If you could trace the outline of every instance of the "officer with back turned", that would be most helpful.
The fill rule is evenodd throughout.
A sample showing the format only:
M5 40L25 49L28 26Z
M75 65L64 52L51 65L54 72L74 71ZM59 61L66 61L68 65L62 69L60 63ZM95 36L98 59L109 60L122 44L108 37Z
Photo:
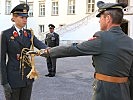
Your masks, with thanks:
M91 39L82 43L76 45L66 46L60 46L56 47L46 50L41 50L41 56L48 56L48 55L52 58L70 57L79 56L92 55L93 59L93 65L95 69L95 71L94 78L95 78L93 86L94 90L93 96L93 100L133 100L132 98L133 94L132 93L133 91L131 91L133 87L133 39L132 39L123 32L120 26L121 23L123 19L123 10L127 5L123 3L104 3L103 1L99 1L97 4L99 13L95 16L100 18L99 22L100 24L101 31L96 32ZM130 78L130 86L131 88L129 90L129 85L128 78Z

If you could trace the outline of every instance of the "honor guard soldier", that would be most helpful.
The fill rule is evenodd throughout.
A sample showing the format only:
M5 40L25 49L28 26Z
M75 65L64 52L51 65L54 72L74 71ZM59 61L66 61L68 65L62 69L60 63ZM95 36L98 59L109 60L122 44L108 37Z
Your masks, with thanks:
M1 61L0 65L1 77L1 84L3 85L4 91L5 96L6 100L30 100L32 89L32 87L34 79L30 79L26 77L29 72L30 72L31 68L32 67L24 63L24 67L23 80L22 77L22 73L20 68L21 66L20 62L21 58L20 59L21 52L23 48L29 48L30 50L31 43L31 39L32 35L30 30L24 28L27 23L27 22L29 7L27 4L20 4L13 8L11 12L12 14L12 19L11 19L15 24L10 28L2 32L1 45ZM36 48L41 49L45 49L47 46L36 38L36 36L33 36L33 41Z
M95 16L100 18L100 22L99 20L101 31L96 32L92 38L87 41L84 42L76 45L66 46L60 46L53 48L43 52L41 56L48 56L48 55L52 58L70 57L75 56L79 56L92 55L93 59L93 65L95 69L95 71L94 78L95 78L93 86L94 88L93 99L91 100L133 100L130 96L128 77L131 77L132 81L130 81L130 85L133 89L133 39L132 39L123 32L120 26L121 23L123 19L123 10L127 5L123 3L105 3L101 1L100 0L97 4L99 13ZM133 94L130 95L133 96Z
M54 31L55 26L52 24L50 24L48 25L50 33L46 34L45 43L48 47L52 47L59 46L59 35L56 33ZM47 57L47 61L46 59L47 63L47 65L48 71L49 73L46 75L44 76L49 77L54 77L56 73L56 59L54 58Z

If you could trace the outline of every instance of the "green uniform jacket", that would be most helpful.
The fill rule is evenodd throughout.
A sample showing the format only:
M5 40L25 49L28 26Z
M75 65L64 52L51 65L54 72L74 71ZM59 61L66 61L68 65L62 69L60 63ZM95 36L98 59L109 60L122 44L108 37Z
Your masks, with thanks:
M98 73L104 74L106 75L124 77L129 77L129 72L131 77L133 73L131 73L130 72L131 66L133 61L133 40L125 34L119 26L114 26L116 27L112 27L110 30L106 31L100 31L95 33L92 39L89 39L89 40L82 43L76 45L66 46L60 46L52 48L50 52L50 56L55 58L68 57L80 56L91 55L93 56L93 66L95 67L95 71ZM94 100L130 100L129 85L128 83L122 83L122 84L106 82L102 81L98 81L95 85L96 85L96 87L94 95Z
M56 33L54 31L52 36L51 33L46 34L45 43L48 47L52 47L59 46L59 35Z

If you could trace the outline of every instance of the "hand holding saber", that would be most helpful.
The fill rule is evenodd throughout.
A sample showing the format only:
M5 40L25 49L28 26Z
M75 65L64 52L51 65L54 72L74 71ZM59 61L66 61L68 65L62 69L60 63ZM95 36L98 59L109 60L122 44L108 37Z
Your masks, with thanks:
M42 49L37 51L33 51L31 50L26 53L28 55L35 54L33 55L38 56L49 57L49 55L50 47L45 48L47 49Z
M26 55L29 55L34 54L36 56L41 56L48 57L49 55L50 47L45 48L47 49L43 49L36 51L31 50L26 53Z

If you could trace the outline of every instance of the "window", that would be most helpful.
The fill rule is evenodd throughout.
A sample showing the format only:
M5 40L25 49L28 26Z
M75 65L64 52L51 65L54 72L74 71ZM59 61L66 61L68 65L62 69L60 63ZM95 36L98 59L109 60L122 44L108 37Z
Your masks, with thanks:
M2 5L1 4L1 0L0 1L0 8L3 8L1 7ZM0 10L0 15L1 13L1 9Z
M29 17L33 17L33 3L28 3L29 7L29 12L28 13Z
M6 6L5 10L5 14L9 15L11 10L11 1L10 0L6 0L5 8Z
M87 13L90 13L94 12L95 8L95 0L87 0Z
M44 31L44 27L45 29L44 25L39 25L39 30L42 34Z
M58 15L58 1L52 1L52 15Z
M75 0L68 0L68 14L75 14Z
M45 3L39 3L39 16L45 16Z

